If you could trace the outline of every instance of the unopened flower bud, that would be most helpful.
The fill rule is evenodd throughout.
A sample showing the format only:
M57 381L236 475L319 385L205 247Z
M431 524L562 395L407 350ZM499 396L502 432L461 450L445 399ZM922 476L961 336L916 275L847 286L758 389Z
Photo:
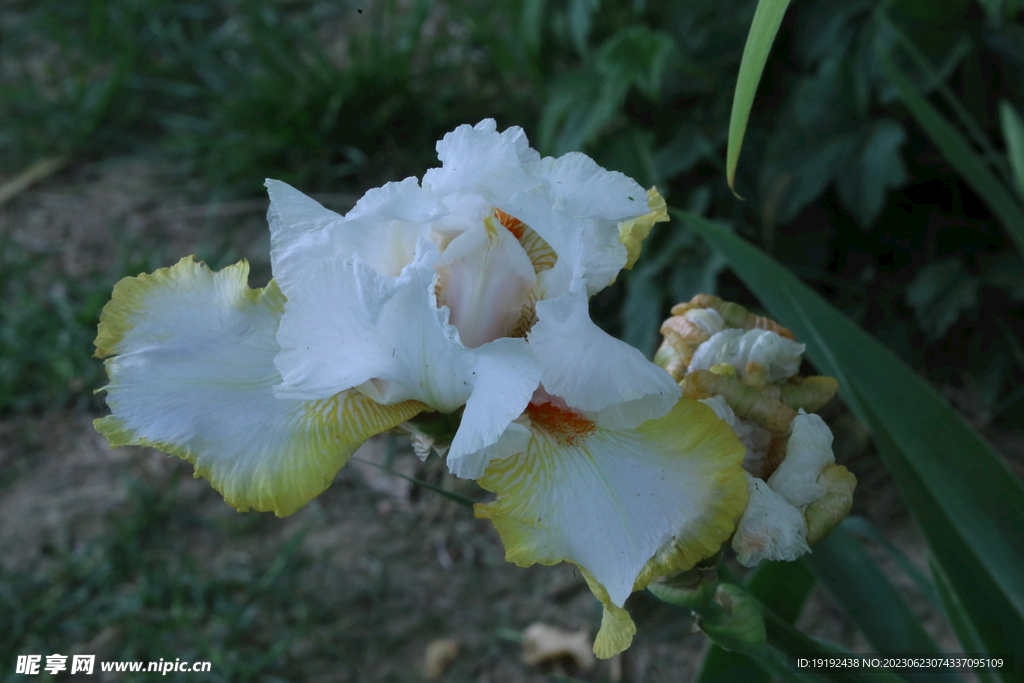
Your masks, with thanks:
M768 397L737 379L720 375L707 370L697 370L686 375L682 384L683 395L691 398L700 399L721 395L738 416L751 420L759 424L772 434L781 436L788 433L796 412L779 402Z
M701 628L714 643L728 650L747 651L766 643L767 637L761 607L758 602L737 585L724 583L719 585L715 593L714 602L721 607L713 616L701 618L699 623Z
M732 328L769 330L783 337L793 340L795 338L791 331L770 319L750 313L747 309L740 305L732 302L726 302L716 296L704 294L698 294L693 297L690 302L676 305L671 310L672 315L682 315L692 309L712 309L719 313L727 325Z

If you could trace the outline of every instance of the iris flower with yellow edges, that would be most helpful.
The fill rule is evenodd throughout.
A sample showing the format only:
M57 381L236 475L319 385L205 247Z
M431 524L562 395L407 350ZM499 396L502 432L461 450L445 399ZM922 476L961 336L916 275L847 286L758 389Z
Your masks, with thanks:
M96 356L107 358L107 401L113 414L95 421L112 446L145 444L186 459L235 507L290 515L326 488L365 439L429 412L459 417L446 459L450 471L497 494L495 501L476 505L476 515L492 520L506 547L508 560L523 565L576 563L606 609L594 651L605 658L628 647L635 628L623 605L629 593L714 555L733 534L748 499L743 444L711 407L683 396L676 380L636 350L602 331L589 317L588 300L636 261L643 240L655 222L668 220L663 199L620 173L607 171L581 153L541 159L518 127L498 133L493 119L460 127L437 144L441 167L370 191L343 217L283 183L269 179L272 283L260 290L249 289L245 261L215 273L194 259L119 283L101 317Z

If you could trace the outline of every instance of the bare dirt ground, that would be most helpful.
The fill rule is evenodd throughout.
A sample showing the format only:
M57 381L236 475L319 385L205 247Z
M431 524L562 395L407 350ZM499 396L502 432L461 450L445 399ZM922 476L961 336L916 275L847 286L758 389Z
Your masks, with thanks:
M616 659L582 672L568 662L538 666L523 664L517 635L536 620L594 634L601 610L572 566L519 568L504 562L504 551L490 523L473 518L470 510L371 467L354 463L343 469L332 488L288 519L234 512L204 481L191 479L189 464L146 448L109 449L90 424L95 415L70 413L0 419L0 570L42 575L63 555L81 553L101 542L133 509L133 491L141 487L162 493L169 508L187 513L188 522L172 527L165 543L194 559L203 575L216 576L270 563L283 543L298 537L298 553L305 561L299 585L336 614L336 620L313 628L281 655L288 671L306 681L424 681L423 661L428 645L439 638L453 638L459 650L444 673L443 680L504 683L552 681L566 675L580 681L675 682L691 680L707 643L687 615L638 594L630 600L639 631L632 648ZM59 252L62 269L73 276L110 261L126 243L155 250L163 267L188 254L211 252L250 258L257 280L267 278L268 238L260 202L198 206L192 188L161 185L144 162L123 160L75 167L31 189L0 210L0 239L13 239L26 248ZM863 480L854 511L867 517L927 572L926 549L877 460L864 453L863 438L838 411L832 417L840 460L854 461ZM818 588L799 623L803 629L858 651L870 651L825 592ZM435 461L422 464L390 436L371 441L358 456L449 487L460 486ZM922 597L886 554L872 550L943 645L955 653L960 648ZM1021 473L1024 451L1019 433L1000 433L994 438ZM109 624L89 646L115 653L125 624ZM340 211L349 199L333 197Z

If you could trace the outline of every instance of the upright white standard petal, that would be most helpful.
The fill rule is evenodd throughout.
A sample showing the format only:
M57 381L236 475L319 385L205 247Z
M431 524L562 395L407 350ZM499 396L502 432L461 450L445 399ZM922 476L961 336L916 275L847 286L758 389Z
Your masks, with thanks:
M631 429L609 429L559 405L559 400L528 406L530 438L523 451L493 461L478 483L498 495L495 502L476 505L476 516L491 519L503 539L507 560L522 566L570 561L580 566L606 611L594 648L599 657L609 657L628 646L634 628L622 606L632 591L642 589L654 578L687 569L715 553L732 532L746 500L746 486L740 466L743 450L734 434L708 407L689 399L680 399L669 414Z
M564 267L574 270L578 266L591 295L607 286L627 263L627 250L620 240L618 223L649 214L648 195L637 183L621 173L605 170L584 154L570 153L558 158L542 158L530 148L522 130L516 126L498 134L493 120L486 120L475 126L462 125L438 142L437 149L443 167L429 170L424 177L424 187L440 195L458 192L470 192L483 197L495 207L517 218L535 230L563 259L574 240L581 239L586 248L579 254L579 262Z
M515 236L495 221L488 219L486 222L468 229L450 243L434 266L439 275L437 299L439 305L447 306L451 310L450 322L459 330L460 340L466 347L475 348L499 338L509 336L519 328L524 315L530 315L524 310L529 302L528 297L537 280L533 264Z
M449 466L455 474L464 473L460 460L496 441L510 422L521 414L541 379L538 367L524 339L501 338L471 349L461 343L458 330L448 322L448 307L438 308L435 293L437 251L431 248L396 278L385 277L354 256L352 263L330 262L320 266L295 285L277 336L282 349L274 361L284 380L277 390L278 396L307 399L318 398L355 387L376 401L389 404L415 399L445 414L466 405L461 426L449 454ZM467 471L483 471L479 464Z
M618 420L617 427L630 428L668 411L680 393L678 386L637 351L605 334L590 321L586 298L605 286L639 253L640 242L655 222L667 219L663 200L620 173L608 172L580 153L546 160L530 148L521 128L498 133L492 119L473 127L461 126L437 144L442 167L428 171L421 186L414 177L370 191L342 218L280 182L266 181L271 195L272 266L288 302L278 335L281 351L274 361L283 378L278 397L312 400L355 388L381 404L416 399L445 414L466 407L448 459L453 471L466 476L483 472L491 446L520 414L541 381L565 398L573 408L600 416L607 406L624 405L601 419Z
M601 419L614 428L633 428L649 419L662 416L672 408L681 394L679 386L662 370L650 362L637 350L607 334L590 320L585 292L580 289L537 304L537 322L529 333L530 347L537 358L541 371L541 380L546 390L562 398L572 409L595 414L612 407Z
M383 275L396 277L406 265L414 260L418 241L430 237L430 223L446 215L447 209L438 198L422 189L416 179L411 177L367 192L344 218L281 181L267 179L265 183L271 199L268 215L272 246L271 257L275 279L289 298L292 284L301 279L307 271L324 262L349 259L356 254L366 263Z
M188 257L174 266L119 282L102 314L97 341L97 357L105 357L110 383L105 389L112 415L95 421L96 428L115 445L149 445L194 463L196 476L204 476L236 509L272 511L281 516L290 514L328 487L336 473L365 439L405 421L427 407L414 401L382 406L356 392L342 392L311 401L275 398L274 387L282 381L272 362L279 349L275 337L285 298L274 283L259 291L247 287L248 265L245 261L215 273Z

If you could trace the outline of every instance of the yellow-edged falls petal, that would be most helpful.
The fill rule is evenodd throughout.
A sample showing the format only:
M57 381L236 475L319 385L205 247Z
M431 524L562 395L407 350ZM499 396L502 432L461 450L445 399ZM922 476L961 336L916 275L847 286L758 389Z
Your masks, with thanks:
M110 383L105 389L112 415L94 421L98 431L108 437L111 446L138 445L154 447L194 463L196 477L205 477L238 510L272 511L281 516L291 514L329 486L338 470L365 439L409 419L425 407L416 401L383 406L352 390L319 400L277 399L273 387L282 381L272 361L279 349L275 336L285 300L275 283L257 291L247 286L248 264L244 261L215 273L189 256L173 267L119 281L102 315L96 342L98 358L112 356L105 361Z
M747 487L741 464L745 450L731 429L705 405L683 397L665 416L650 420L633 429L606 429L571 411L548 402L527 407L531 436L525 451L492 462L478 484L497 494L497 501L476 505L476 516L492 520L506 548L506 559L521 566L569 561L580 567L606 611L594 650L599 657L608 657L628 647L634 627L622 605L632 591L644 588L652 579L687 569L718 551L734 530L746 503Z
M646 214L620 223L618 227L620 241L626 247L628 257L624 268L631 269L639 258L643 241L647 238L655 223L670 221L667 211L667 204L656 188L652 187L647 192L647 200L650 211Z

